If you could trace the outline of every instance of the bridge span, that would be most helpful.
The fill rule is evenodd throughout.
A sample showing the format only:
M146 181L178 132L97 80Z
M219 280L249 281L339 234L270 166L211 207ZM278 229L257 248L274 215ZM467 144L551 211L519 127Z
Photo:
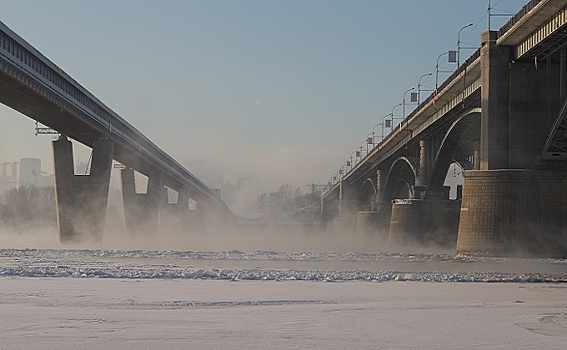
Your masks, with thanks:
M481 34L481 47L404 120L379 142L375 143L374 133L367 141L368 153L363 156L359 148L334 177L322 198L322 210L325 219L334 230L359 230L383 235L393 244L402 245L410 243L437 244L456 248L457 253L488 255L530 254L544 256L567 256L567 91L567 47L567 0L533 0L528 3L498 31L488 31ZM449 190L444 184L450 165L455 163L463 170L464 182L455 199L449 199Z
M133 126L108 107L26 41L0 22L0 102L58 132L60 136L53 144L59 236L61 242L87 240L102 241L106 212L111 168L113 159L125 166L121 171L124 208L125 228L134 233L158 231L160 213L171 212L178 216L188 215L190 198L197 202L197 211L201 215L229 217L233 214L220 198L219 193L211 189L157 146ZM72 146L70 138L93 149L90 176L74 175ZM148 176L148 188L145 194L135 193L134 170ZM167 188L178 192L177 205L167 205Z

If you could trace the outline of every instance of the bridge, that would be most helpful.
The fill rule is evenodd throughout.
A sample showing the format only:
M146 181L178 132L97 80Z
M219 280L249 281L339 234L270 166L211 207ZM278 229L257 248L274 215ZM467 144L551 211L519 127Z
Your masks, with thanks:
M327 224L335 230L358 230L384 235L392 245L421 244L436 244L455 248L457 253L483 255L503 255L526 254L541 256L567 256L567 109L566 88L567 0L533 0L528 3L498 31L488 31L481 34L481 47L471 56L423 102L377 144L373 133L366 142L367 155L362 145L334 176L322 198L322 211ZM451 164L456 164L463 170L464 182L454 199L449 199L449 191L444 182ZM394 117L392 112L382 120L383 125Z
M101 241L103 237L110 177L113 159L123 165L121 172L125 228L133 234L157 232L160 220L160 214L187 215L189 211L189 199L196 201L199 216L231 217L232 213L220 198L220 193L211 189L157 146L133 126L109 108L27 42L0 22L0 102L59 133L59 139L53 142L53 149L59 237L61 242L84 241ZM74 175L73 152L70 138L93 149L90 176ZM145 194L138 193L134 181L134 170L148 177L147 190ZM177 192L177 203L167 203L167 189Z

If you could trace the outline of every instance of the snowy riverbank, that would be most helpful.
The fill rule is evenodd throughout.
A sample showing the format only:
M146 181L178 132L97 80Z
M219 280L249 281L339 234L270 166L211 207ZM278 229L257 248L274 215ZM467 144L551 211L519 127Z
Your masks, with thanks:
M358 282L331 283L296 281L214 281L178 279L18 278L0 278L1 289L0 306L0 349L197 349L488 349L564 349L567 342L567 285L552 283L464 283L392 282L380 283Z
M424 254L335 252L239 251L208 251L68 249L0 249L0 349L232 349L508 349L529 348L564 349L567 343L567 260L457 257L450 254Z

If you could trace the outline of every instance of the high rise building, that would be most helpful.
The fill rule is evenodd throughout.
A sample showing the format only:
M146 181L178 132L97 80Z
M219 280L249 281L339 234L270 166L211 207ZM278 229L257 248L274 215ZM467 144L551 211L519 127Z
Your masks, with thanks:
M0 163L0 194L4 193L8 191L17 187L17 174L18 162L9 162L5 163Z
M29 185L38 186L38 178L42 176L41 167L41 160L34 158L21 158L18 168L17 187Z

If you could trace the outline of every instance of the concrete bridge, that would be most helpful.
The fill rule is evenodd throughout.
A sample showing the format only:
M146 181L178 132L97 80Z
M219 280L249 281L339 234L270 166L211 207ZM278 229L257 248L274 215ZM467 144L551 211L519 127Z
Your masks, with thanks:
M0 22L0 102L60 133L59 139L53 142L58 224L60 241L101 241L103 237L111 169L113 158L124 166L121 172L125 222L126 230L136 234L157 232L161 216L180 217L189 215L189 198L196 200L199 217L209 216L211 220L219 217L230 218L232 214L228 207L223 203L218 192L212 190L157 146L134 127L104 104L32 46ZM92 157L90 175L84 176L74 175L72 144L70 138L92 148ZM146 194L137 193L134 180L134 170L149 177ZM177 203L167 204L167 188L177 192Z
M388 135L377 144L370 140L368 153L343 167L322 198L322 208L325 219L336 230L361 230L385 235L392 244L431 243L455 247L457 253L485 255L528 254L542 256L567 256L567 107L566 90L567 0L533 0L498 31L489 31L482 34L480 48ZM457 163L463 171L464 183L455 199L449 199L449 192L444 182L451 163Z

